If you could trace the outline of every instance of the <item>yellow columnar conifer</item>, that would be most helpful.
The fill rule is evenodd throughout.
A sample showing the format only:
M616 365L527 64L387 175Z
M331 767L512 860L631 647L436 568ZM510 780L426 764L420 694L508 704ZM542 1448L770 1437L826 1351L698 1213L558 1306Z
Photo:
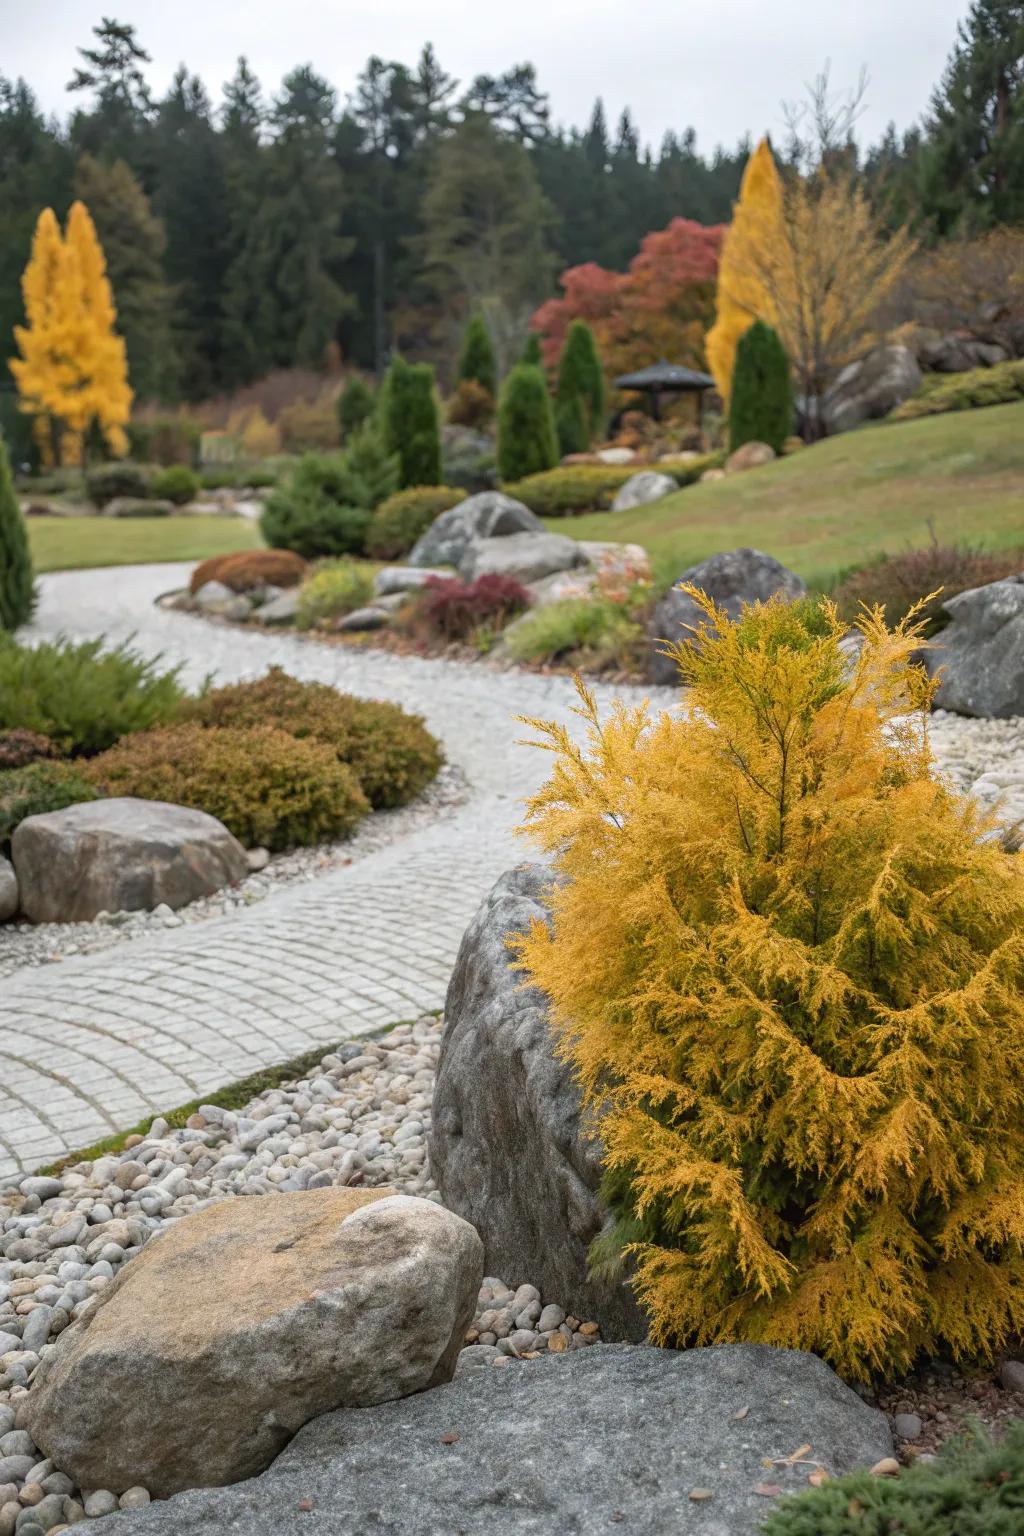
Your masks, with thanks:
M741 337L755 320L760 319L771 325L775 323L775 308L761 275L764 256L778 239L783 199L782 185L768 139L763 138L747 161L730 225L725 236L718 271L715 323L705 339L708 364L724 403L729 401L736 349Z
M705 601L704 643L675 651L689 689L688 712L658 717L619 704L606 722L580 686L590 742L581 745L565 727L536 722L556 760L552 779L530 802L529 825L562 877L551 889L552 929L538 922L516 947L531 981L550 996L558 1050L572 1065L605 1147L607 1195L657 1342L681 1344L747 1340L814 1351L854 1377L905 1369L921 1350L989 1357L1024 1326L1024 882L1021 855L1003 851L991 820L935 776L926 737L931 684L913 659L920 638L911 622L888 634L880 610L860 619L863 648L850 677L832 604L750 608L735 625Z
M132 400L123 339L115 333L116 313L102 250L86 206L76 201L69 214L66 237L62 240L57 220L49 208L40 213L31 254L22 282L27 325L14 328L20 356L10 362L19 389L21 409L35 417L37 440L52 445L53 455L65 462L78 462L87 433L96 425L114 455L123 455L127 449L126 427Z

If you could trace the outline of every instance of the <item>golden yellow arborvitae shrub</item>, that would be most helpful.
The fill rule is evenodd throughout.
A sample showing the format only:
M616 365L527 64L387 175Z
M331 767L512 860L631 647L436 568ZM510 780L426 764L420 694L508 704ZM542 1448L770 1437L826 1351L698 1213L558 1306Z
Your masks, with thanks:
M531 721L556 759L552 778L530 803L527 828L556 861L552 931L539 923L515 946L530 980L550 996L559 1050L573 1066L606 1147L607 1192L656 1341L682 1344L748 1340L815 1351L854 1378L906 1368L922 1348L988 1357L1024 1319L1024 866L992 840L977 808L933 777L926 730L930 684L911 658L918 639L910 622L888 634L879 609L862 616L863 651L848 678L839 644L845 629L830 603L752 607L734 624L706 602L702 645L674 649L689 690L686 712L658 716L619 705L603 724L590 693L579 683L589 742L579 747L561 726Z
M724 402L728 406L738 342L756 319L776 325L776 307L762 274L771 253L780 242L783 213L783 188L768 139L763 137L747 161L731 223L725 234L718 270L715 323L707 335L705 345L709 367Z

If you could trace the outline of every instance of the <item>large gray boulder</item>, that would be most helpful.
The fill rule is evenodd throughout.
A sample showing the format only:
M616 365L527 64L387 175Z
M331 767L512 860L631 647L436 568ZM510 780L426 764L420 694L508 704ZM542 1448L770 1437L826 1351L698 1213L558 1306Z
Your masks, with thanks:
M243 878L249 872L244 849L219 820L203 812L161 802L122 797L84 803L27 818L14 830L11 855L20 886L22 913L35 923L91 921L101 912L152 910L162 902L175 909Z
M1024 572L1011 577L960 593L942 604L952 622L937 636L933 646L922 654L930 674L941 673L935 703L937 707L970 716L1007 718L1024 715Z
M473 1228L433 1202L378 1190L325 1189L219 1202L168 1226L123 1268L92 1309L63 1333L38 1369L22 1412L35 1443L81 1487L119 1492L141 1485L160 1498L190 1487L228 1484L262 1471L307 1420L336 1408L362 1406L400 1398L451 1379L482 1279L482 1246Z
M486 574L500 575L524 583L539 581L548 576L583 566L587 563L578 542L563 535L542 531L538 533L527 532L476 541L469 544L459 565L459 575L467 582Z
M828 434L844 432L866 421L885 417L898 405L915 393L921 385L923 375L916 357L909 347L897 343L877 348L844 368L827 394L823 403L823 419Z
M568 1066L554 1058L546 998L535 989L524 989L505 941L548 915L543 895L553 873L542 865L523 865L500 877L464 934L447 994L444 1032L435 1086L430 1151L431 1169L446 1205L473 1224L484 1242L486 1268L513 1286L530 1282L578 1317L600 1322L604 1338L642 1339L647 1326L627 1284L588 1277L588 1249L608 1217L597 1193L603 1172L601 1142L584 1130L579 1093Z
M499 538L526 532L541 533L545 530L541 521L526 506L501 492L485 491L467 499L440 515L416 542L408 557L408 563L415 567L459 566L469 546L481 540Z
M17 878L13 866L6 858L0 855L0 922L5 922L14 917L18 910L19 898L19 890Z
M580 1352L460 1374L454 1383L398 1403L329 1414L306 1426L264 1476L231 1488L189 1492L131 1515L120 1513L89 1524L97 1536L308 1536L311 1529L347 1536L376 1532L383 1536L512 1536L605 1536L615 1528L645 1536L755 1536L773 1504L757 1487L774 1483L785 1493L806 1490L810 1466L783 1461L808 1443L806 1457L834 1475L874 1465L893 1451L885 1415L867 1406L818 1357L759 1345L731 1345L683 1352L601 1344Z
M655 606L650 625L649 676L656 684L679 685L678 666L662 652L665 642L677 643L692 637L686 626L698 626L705 617L692 597L678 589L685 583L701 589L733 619L738 618L744 606L780 595L789 600L796 600L807 592L804 582L771 556L752 548L741 548L715 555L683 572L676 583Z
M679 489L677 482L670 476L662 472L649 470L639 472L626 481L615 496L611 510L615 512L625 511L654 502L674 493Z

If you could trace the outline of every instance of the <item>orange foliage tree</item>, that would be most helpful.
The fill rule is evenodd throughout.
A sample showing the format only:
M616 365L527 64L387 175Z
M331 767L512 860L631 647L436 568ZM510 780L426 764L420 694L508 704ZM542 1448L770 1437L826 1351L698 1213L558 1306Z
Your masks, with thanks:
M547 301L534 314L530 327L540 334L545 363L554 367L571 321L581 319L591 326L610 376L647 365L662 357L681 364L704 365L704 336L713 314L717 268L725 227L704 225L677 217L664 229L645 236L626 273L614 273L592 262L566 270L559 279L564 296Z

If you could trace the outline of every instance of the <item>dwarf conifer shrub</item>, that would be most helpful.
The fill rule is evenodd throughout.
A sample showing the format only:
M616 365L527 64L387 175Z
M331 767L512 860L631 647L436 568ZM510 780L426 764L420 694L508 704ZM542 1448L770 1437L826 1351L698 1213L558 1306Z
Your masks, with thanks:
M517 948L530 980L550 996L561 1048L600 1122L615 1229L595 1259L628 1253L656 1341L682 1344L748 1340L815 1351L851 1377L904 1370L921 1349L987 1357L1024 1324L1024 887L1019 859L988 839L978 808L934 779L924 727L932 686L910 659L920 640L911 624L889 634L877 612L859 620L865 646L850 676L839 643L846 629L830 604L752 607L732 624L697 592L707 615L702 644L673 649L690 692L686 716L618 707L606 723L581 685L590 746L577 747L563 726L540 724L542 742L557 755L554 776L530 803L529 824L565 882L552 888L553 930L537 924Z
M168 500L177 505L185 505L196 497L200 489L200 481L198 475L185 464L176 464L167 467L155 475L151 483L151 493L155 498Z
M301 740L270 723L243 729L206 728L188 720L175 726L134 735L85 765L88 781L107 794L170 802L206 812L220 820L245 847L263 846L273 851L349 836L370 809L354 774L330 747L315 740Z
M349 378L338 399L337 410L338 420L343 442L366 421L372 418L375 410L375 398L372 390L360 375L356 374Z
M400 466L399 487L439 484L442 462L439 409L433 369L427 364L410 364L397 355L389 368L379 403L379 418L384 443L388 453L397 454Z
M729 420L730 451L734 451L749 441L766 442L779 455L793 428L793 405L790 364L777 332L763 321L757 320L745 332L737 346L730 399Z
M377 809L401 805L416 797L437 774L444 760L438 743L424 725L422 718L386 701L366 700L343 694L326 684L300 681L274 666L263 678L212 690L187 708L188 716L209 727L241 729L272 723L301 740L311 740L329 746L340 760L351 768L371 805Z
M460 382L475 381L493 398L497 387L497 364L491 334L481 313L474 313L467 323L463 336L462 345L458 362L457 377Z
M25 522L14 492L8 457L4 444L0 438L0 631L16 629L30 618L34 599L32 569Z
M527 337L520 360L524 364L535 367L543 367L543 357L539 334L535 332L530 332Z
M934 1536L1017 1536L1024 1522L1024 1421L1016 1420L998 1444L979 1430L944 1447L935 1462L914 1464L894 1478L873 1477L866 1471L837 1478L780 1503L764 1523L764 1536Z
M553 468L559 459L552 406L543 372L539 367L521 364L511 370L503 385L499 403L498 426L498 469L502 480L510 481Z
M376 509L366 536L366 552L372 559L393 560L405 555L439 515L466 498L465 489L448 486L409 487L392 495Z
M90 499L97 508L101 509L116 498L146 499L150 494L150 477L141 466L125 462L114 462L97 466L86 474L86 488Z
M566 447L563 437L563 452L584 451L603 428L605 391L603 370L592 330L583 320L574 320L570 326L560 356L556 391L557 413L560 433L574 422L583 430L582 448ZM580 433L574 428L571 435L576 438Z
M246 592L268 585L289 588L300 584L309 571L307 562L291 551L271 549L241 551L212 557L199 563L195 568L190 579L190 590L194 593L209 581L217 581L237 592Z
M102 638L79 643L63 640L23 648L0 638L0 730L22 729L46 736L71 756L89 755L103 751L128 732L145 730L170 718L178 709L182 695L177 668L161 671L158 658L148 660L124 645L104 650Z
M350 434L344 458L349 471L363 488L361 505L372 511L396 492L401 482L401 467L398 455L386 448L380 432L374 420L366 420Z
M20 767L0 770L0 846L5 848L19 823L31 816L64 809L71 805L97 799L100 794L84 776L79 766L62 761L37 760Z
M308 453L302 457L286 481L272 493L261 516L260 527L267 544L274 548L290 550L305 559L361 553L370 516L368 487L352 467L346 455Z
M296 621L299 629L310 629L325 621L346 615L367 605L373 597L373 579L370 571L345 556L337 560L322 562L303 584L299 594Z

